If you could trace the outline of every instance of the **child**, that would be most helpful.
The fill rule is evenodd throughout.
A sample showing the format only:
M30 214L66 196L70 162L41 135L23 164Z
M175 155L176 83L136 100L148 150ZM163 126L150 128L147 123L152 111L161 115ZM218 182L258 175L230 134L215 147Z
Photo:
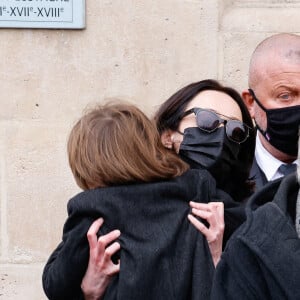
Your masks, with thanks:
M213 200L227 198L225 194L217 195L214 181L206 170L188 170L188 166L174 153L163 147L155 125L135 106L127 104L108 104L98 107L85 114L76 124L71 132L68 143L69 164L77 183L84 191L70 200L68 204L68 217L64 226L62 241L50 257L43 271L43 284L44 290L49 299L80 299L82 295L80 285L88 264L89 256L89 247L86 234L93 221L101 217L105 220L98 234L103 235L118 228L122 232L119 241L121 245L120 256L120 272L112 281L105 294L104 299L208 299L209 297L214 267L206 239L189 222L187 216L190 210L189 201L208 203Z

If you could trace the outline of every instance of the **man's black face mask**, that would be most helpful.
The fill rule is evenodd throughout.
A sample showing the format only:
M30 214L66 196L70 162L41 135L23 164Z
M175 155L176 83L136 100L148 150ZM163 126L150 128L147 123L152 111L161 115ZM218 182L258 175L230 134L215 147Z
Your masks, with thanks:
M256 124L257 128L269 143L274 147L282 152L292 156L297 156L298 150L298 133L300 122L300 105L274 109L266 109L260 102L255 95L256 94L250 88L249 91L255 101L261 108L266 113L267 123L267 127L265 131L263 130Z

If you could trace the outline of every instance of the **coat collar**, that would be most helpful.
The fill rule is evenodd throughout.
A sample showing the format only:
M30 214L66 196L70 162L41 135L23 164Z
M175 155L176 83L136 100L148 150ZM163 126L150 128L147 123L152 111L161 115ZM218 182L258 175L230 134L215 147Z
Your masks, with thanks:
M296 201L299 189L299 184L295 173L282 178L278 179L268 183L261 189L257 192L250 198L246 209L247 215L261 206L269 202L273 202L275 204L285 213L288 213L293 219L295 216L295 209Z

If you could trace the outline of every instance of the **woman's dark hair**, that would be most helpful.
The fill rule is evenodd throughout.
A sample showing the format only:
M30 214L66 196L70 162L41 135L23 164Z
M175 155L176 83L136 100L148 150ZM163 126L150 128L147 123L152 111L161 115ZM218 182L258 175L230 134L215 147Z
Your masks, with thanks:
M235 89L221 85L220 83L212 79L208 79L190 84L182 88L174 94L161 105L154 117L159 133L161 134L166 130L176 131L178 129L182 114L183 114L191 100L202 91L211 90L222 92L230 96L238 105L241 111L243 122L250 127L248 139L240 145L240 149L236 165L232 171L230 178L225 178L226 182L221 183L217 181L217 186L227 192L237 201L241 201L251 194L254 187L254 183L248 179L253 160L254 154L256 133L254 127L250 114L239 93Z

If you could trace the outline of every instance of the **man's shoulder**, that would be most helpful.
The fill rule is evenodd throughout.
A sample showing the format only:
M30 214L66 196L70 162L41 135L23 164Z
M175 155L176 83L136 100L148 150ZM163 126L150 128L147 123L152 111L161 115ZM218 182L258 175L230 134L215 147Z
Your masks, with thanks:
M253 211L247 212L247 219L240 227L236 232L232 238L240 241L252 247L259 247L263 244L269 239L273 239L273 235L275 235L278 233L276 229L278 222L283 222L281 221L286 220L286 216L284 214L276 204L272 202L267 202Z
M283 194L282 191L287 186L286 190L289 191L294 188L294 184L287 184L287 182L294 182L294 178L290 177L282 181L279 180L268 185L262 190L258 192L250 202L246 210L247 214L246 220L233 235L229 241L225 251L228 258L233 257L242 251L246 252L257 258L266 265L272 262L278 261L278 257L282 256L283 252L288 258L290 250L285 246L290 242L300 249L300 244L295 227L294 221L287 212L286 206L282 205L285 203L296 201L295 196L290 193L285 193L293 198L289 199L281 199ZM265 200L264 204L259 202ZM280 249L278 254L276 249Z

